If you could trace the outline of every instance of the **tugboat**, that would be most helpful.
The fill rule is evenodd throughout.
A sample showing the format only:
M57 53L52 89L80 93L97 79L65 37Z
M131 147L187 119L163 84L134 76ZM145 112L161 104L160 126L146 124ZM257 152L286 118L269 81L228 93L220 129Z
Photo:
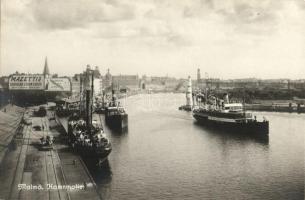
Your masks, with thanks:
M102 125L97 122L96 120L92 120L93 96L93 74L90 81L87 73L87 82L91 81L91 89L89 88L86 89L85 106L85 110L81 108L82 102L80 105L80 113L74 113L68 120L68 140L73 149L84 157L89 159L89 160L94 162L98 165L100 165L105 161L112 150L112 146L103 129Z
M255 116L253 117L251 113L246 112L242 103L230 103L227 96L226 102L223 100L217 99L216 97L212 97L212 101L216 102L209 105L207 99L204 107L199 107L193 110L193 117L201 124L206 126L210 126L210 127L223 129L227 131L232 131L238 133L250 134L261 135L269 135L269 122L264 117L263 121L258 121Z
M124 107L120 106L120 103L116 101L116 97L114 95L114 90L112 90L112 102L110 102L108 107L106 107L105 112L105 121L108 126L113 129L122 130L123 130L127 129L128 125L128 115L126 112Z

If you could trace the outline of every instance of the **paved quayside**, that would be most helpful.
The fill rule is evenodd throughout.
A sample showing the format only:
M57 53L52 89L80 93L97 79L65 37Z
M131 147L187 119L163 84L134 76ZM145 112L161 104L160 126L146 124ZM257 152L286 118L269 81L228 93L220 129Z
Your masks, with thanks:
M9 149L1 164L0 175L0 199L57 199L102 199L97 190L95 184L86 166L80 157L72 152L63 139L65 137L61 134L63 130L62 126L58 125L55 120L53 111L48 111L47 117L32 117L33 109L29 109L31 123L22 125L11 144L12 148ZM53 135L55 139L53 150L41 150L40 138L48 135ZM59 187L71 187L69 188L57 189ZM24 189L20 190L21 186Z

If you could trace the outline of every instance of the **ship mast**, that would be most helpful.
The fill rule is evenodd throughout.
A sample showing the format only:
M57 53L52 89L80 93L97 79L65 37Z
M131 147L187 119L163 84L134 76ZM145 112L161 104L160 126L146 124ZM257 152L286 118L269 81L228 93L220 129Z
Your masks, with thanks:
M79 99L80 97L79 102L79 116L83 115L82 114L82 108L83 94L83 74L80 74L80 94L78 95L80 95Z
M91 107L90 114L91 116L90 125L92 125L93 113L93 105L94 101L93 103L94 99L94 74L93 72L95 71L91 71Z
M245 109L245 87L243 87L243 102L242 106L244 118L246 116Z
M93 100L93 75L92 70L87 70L86 73L86 107L86 122L89 133L92 125L92 118Z
M112 94L111 99L112 103L111 101L111 106L116 106L115 90L113 83L112 82L111 89L112 92L110 93Z
M206 71L205 76L205 80L206 84L205 91L205 109L207 109L208 105L208 74Z

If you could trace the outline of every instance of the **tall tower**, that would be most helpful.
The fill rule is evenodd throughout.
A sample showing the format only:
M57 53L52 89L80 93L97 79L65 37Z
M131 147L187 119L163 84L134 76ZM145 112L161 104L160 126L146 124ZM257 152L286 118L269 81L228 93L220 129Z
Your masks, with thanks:
M198 67L197 72L197 83L200 83L201 79L200 69Z
M96 78L100 78L101 76L99 69L99 67L97 66L95 66L94 73L94 77Z
M47 57L46 56L45 61L43 72L43 75L45 78L49 78L50 73L48 65Z
M186 106L190 108L192 108L193 104L192 99L192 81L190 76L189 75L188 80L186 95Z

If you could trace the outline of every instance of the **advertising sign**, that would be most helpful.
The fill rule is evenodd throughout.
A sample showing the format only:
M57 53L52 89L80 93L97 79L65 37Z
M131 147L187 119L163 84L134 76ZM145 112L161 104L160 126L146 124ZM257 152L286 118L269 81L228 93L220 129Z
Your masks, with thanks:
M12 75L9 79L9 90L43 90L44 88L44 79L43 75L36 75L32 74L34 75Z
M49 78L51 79L46 79L45 82L45 90L48 91L70 91L71 89L71 84L69 79L67 78Z

